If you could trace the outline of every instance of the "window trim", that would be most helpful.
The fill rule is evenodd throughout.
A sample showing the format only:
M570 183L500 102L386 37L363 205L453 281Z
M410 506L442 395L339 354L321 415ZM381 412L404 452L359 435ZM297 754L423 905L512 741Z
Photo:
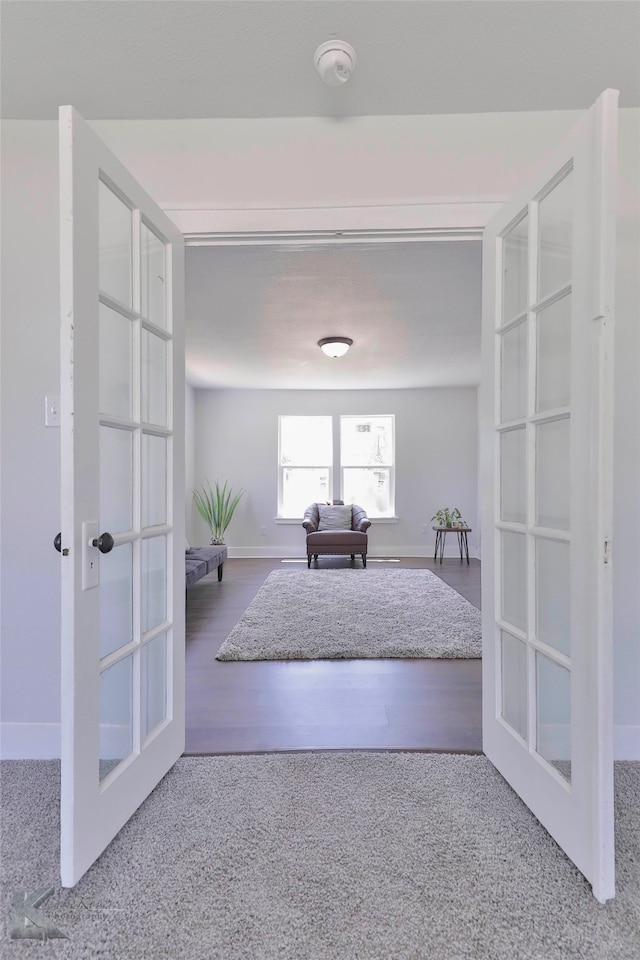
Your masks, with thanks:
M289 521L298 522L302 520L302 514L298 517L293 517L283 512L284 469L304 469L317 470L326 469L328 474L328 498L333 499L334 479L334 465L333 458L335 454L334 435L334 419L332 414L279 414L278 419L278 468L277 491L277 506L276 519L280 521ZM282 421L286 419L322 419L331 420L332 462L300 465L290 464L282 465Z
M282 414L278 415L278 461L277 506L275 521L279 523L298 523L302 521L302 515L294 517L284 513L283 509L284 469L327 469L329 478L327 500L332 501L335 495L334 490L340 490L340 499L344 499L345 484L344 479L344 470L357 468L371 470L382 467L389 470L389 496L391 513L377 515L367 510L368 517L376 522L385 523L396 523L399 519L396 514L396 437L395 414L389 413L367 414ZM282 420L295 418L330 419L331 423L333 457L331 464L317 464L300 466L289 464L283 466L281 448ZM382 464L371 465L347 464L342 463L342 421L348 419L376 419L383 417L390 418L392 426L391 460Z

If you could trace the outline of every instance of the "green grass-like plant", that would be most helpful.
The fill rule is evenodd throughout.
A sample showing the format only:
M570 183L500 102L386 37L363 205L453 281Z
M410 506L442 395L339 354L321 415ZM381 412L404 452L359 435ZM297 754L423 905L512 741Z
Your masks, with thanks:
M225 532L230 523L237 505L245 491L243 489L235 495L227 480L221 487L217 479L214 488L207 479L201 490L193 490L193 499L198 511L210 530L212 543L223 543Z

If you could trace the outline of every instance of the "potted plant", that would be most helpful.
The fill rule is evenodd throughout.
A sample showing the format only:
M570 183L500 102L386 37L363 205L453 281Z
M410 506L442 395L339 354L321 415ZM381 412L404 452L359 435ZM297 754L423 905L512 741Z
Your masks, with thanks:
M207 524L211 533L211 544L218 545L225 544L224 535L244 491L234 495L232 489L226 480L221 487L217 479L213 488L208 480L201 490L193 490L193 498L197 509L201 516Z
M457 528L467 526L458 507L451 509L447 507L439 509L431 519L436 521L436 525L440 527L453 528Z

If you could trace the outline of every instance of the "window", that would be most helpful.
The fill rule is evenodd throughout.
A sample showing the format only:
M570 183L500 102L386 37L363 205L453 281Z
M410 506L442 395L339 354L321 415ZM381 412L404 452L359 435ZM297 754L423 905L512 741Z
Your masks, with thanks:
M279 421L279 470L278 517L301 517L309 504L316 501L320 502L332 499L332 475L333 455L332 418L328 416L280 416Z
M279 421L279 461L278 516L284 518L299 518L310 503L331 500L335 495L347 503L355 502L361 505L371 517L391 517L395 514L394 437L394 419L393 415L361 416L346 415L336 418L329 416L280 416ZM334 464L334 418L339 444Z
M341 499L348 503L355 502L362 505L370 517L392 516L394 512L394 416L359 417L355 416L340 416Z

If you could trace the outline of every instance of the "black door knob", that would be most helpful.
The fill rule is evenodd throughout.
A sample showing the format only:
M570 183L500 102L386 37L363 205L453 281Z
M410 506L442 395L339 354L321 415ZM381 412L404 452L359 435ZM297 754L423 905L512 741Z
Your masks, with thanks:
M110 533L105 532L97 538L92 540L92 545L100 550L100 552L104 554L108 553L113 549L115 541Z
M61 552L61 532L59 532L55 537L53 542L55 549L59 552Z

